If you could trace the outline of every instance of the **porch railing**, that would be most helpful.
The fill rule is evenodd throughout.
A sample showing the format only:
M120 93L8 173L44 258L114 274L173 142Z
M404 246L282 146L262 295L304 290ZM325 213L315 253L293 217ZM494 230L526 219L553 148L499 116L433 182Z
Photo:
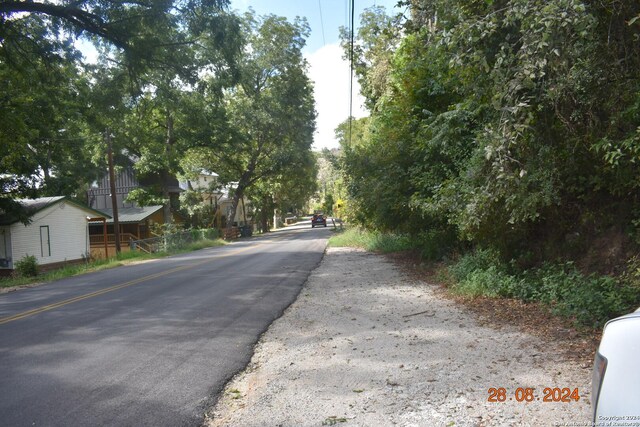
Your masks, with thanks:
M104 235L99 235L90 235L90 245L93 247L100 247L104 246ZM139 237L131 233L120 233L120 241L121 245L128 244L130 240L138 239ZM107 234L107 244L111 245L115 245L115 234Z
M136 240L132 239L129 241L130 249L133 250L138 250L149 253L160 252L180 248L194 242L206 239L215 239L220 235L216 229L205 229L203 230L191 230L145 239L140 239Z

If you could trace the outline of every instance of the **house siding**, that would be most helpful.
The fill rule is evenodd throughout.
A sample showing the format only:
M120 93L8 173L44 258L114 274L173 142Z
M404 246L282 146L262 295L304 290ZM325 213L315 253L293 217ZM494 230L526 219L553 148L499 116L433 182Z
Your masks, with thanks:
M19 223L11 225L12 259L14 263L27 255L34 255L40 265L56 263L81 259L89 250L87 212L66 201L62 201L46 208L35 214L31 219L31 223L27 226ZM42 257L41 244L41 230L42 226L48 226L51 251L50 256Z
M116 174L115 182L117 205L120 207L135 207L135 203L125 201L130 191L139 188L140 185L134 174L133 169L127 168ZM87 193L90 207L94 209L112 209L112 204L109 175L107 174L97 183L97 187L90 188Z

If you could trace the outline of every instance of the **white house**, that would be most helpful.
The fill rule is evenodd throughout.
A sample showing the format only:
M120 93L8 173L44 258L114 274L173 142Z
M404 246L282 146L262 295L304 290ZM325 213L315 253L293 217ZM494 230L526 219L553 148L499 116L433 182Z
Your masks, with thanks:
M195 190L211 190L212 187L218 187L218 180L219 174L205 170L201 170L199 174L194 178L190 179L186 181L180 181L179 184L180 188L184 190L194 189Z
M39 265L51 268L68 263L84 260L90 250L90 244L88 226L88 218L111 218L105 214L73 201L63 196L34 199L26 199L18 200L27 211L30 217L30 223L26 226L15 218L0 214L0 273L5 275L14 269L15 263L28 255L35 256Z
M180 182L180 187L184 190L192 189L201 192L204 202L215 207L216 223L218 227L223 228L231 213L232 203L232 199L229 195L233 188L237 183L232 182L222 188L218 184L218 173L202 170L195 178L187 181ZM244 196L239 202L233 222L234 224L241 225L251 224L252 219L250 214L251 208L250 201Z

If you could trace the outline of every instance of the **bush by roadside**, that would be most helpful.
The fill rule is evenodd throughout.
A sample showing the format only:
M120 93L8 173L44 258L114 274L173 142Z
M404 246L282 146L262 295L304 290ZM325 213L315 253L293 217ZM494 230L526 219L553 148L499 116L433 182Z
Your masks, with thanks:
M18 277L25 278L34 277L38 275L38 263L36 257L32 255L27 255L20 260L16 262L15 268L15 272Z
M357 227L347 227L344 231L332 236L329 241L329 245L333 247L355 247L375 252L388 253L414 249L413 243L408 236L371 231Z
M540 267L519 272L512 266L501 262L496 254L488 250L478 250L464 255L447 268L454 281L452 288L457 293L470 296L484 296L514 298L526 301L538 301L549 307L553 313L573 320L579 325L589 327L601 327L607 320L632 311L640 304L640 283L627 274L617 277L581 273L574 264L570 262L553 264L547 263Z

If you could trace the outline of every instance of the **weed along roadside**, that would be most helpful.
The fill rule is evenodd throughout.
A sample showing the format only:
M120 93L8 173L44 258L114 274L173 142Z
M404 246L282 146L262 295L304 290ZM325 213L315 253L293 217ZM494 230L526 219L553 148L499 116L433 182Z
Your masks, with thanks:
M567 348L561 340L531 334L510 321L488 323L456 300L445 296L443 288L409 270L406 254L397 262L398 255L391 257L361 249L373 242L390 252L393 247L406 248L407 238L376 235L351 230L332 239L322 263L310 276L298 298L260 339L250 364L229 383L216 405L205 416L205 426L256 426L269 425L298 426L341 425L366 426L411 425L455 426L535 426L590 422L590 365L579 358L567 357ZM570 388L575 398L568 402L544 402L544 388ZM351 237L356 239L356 247L343 247ZM499 393L500 399L492 398L492 389Z

